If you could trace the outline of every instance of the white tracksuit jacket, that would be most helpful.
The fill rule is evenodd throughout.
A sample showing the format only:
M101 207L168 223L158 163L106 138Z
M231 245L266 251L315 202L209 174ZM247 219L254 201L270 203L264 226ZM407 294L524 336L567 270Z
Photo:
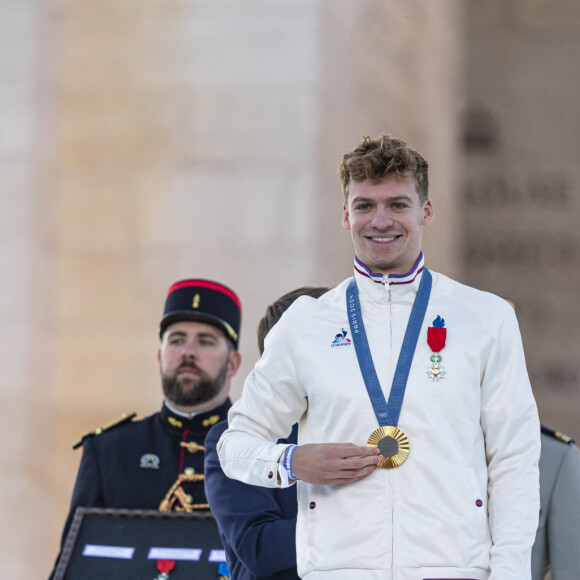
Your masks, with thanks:
M298 482L297 558L299 575L308 580L422 580L427 579L530 580L530 553L538 524L540 425L528 378L518 324L512 307L500 297L465 286L433 271L432 292L414 356L398 425L410 439L410 453L405 463L394 469L378 468L364 480L329 487ZM299 421L299 443L350 442L363 446L378 425L350 339L345 293L350 278L320 298L300 297L267 336L265 352L246 381L241 399L229 411L229 427L217 446L225 474L251 484L276 487L277 462L285 447L274 442L289 435L292 424ZM423 256L407 276L376 276L355 260L355 272L365 327L376 370L387 401L405 329L422 274ZM445 376L436 382L427 373L432 352L427 343L427 329L438 315L444 319L448 339L441 353ZM332 343L347 331L339 347Z

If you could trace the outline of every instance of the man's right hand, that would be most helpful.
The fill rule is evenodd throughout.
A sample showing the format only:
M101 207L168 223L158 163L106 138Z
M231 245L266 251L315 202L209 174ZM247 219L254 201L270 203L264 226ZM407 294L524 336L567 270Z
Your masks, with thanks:
M292 461L293 471L297 479L314 484L331 485L356 481L366 477L375 470L380 460L379 456L380 452L376 447L357 446L351 443L329 443L325 444L308 444L296 446Z

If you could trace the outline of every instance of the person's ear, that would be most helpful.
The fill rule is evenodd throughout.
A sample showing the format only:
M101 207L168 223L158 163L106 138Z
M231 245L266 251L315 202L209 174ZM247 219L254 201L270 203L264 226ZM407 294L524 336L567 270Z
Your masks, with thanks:
M237 351L233 351L230 356L228 367L228 377L232 377L236 374L240 367L242 359L241 354Z
M434 212L431 201L427 200L423 206L423 218L420 224L425 226L430 224L434 218Z
M349 211L346 204L344 204L343 207L343 211L342 224L344 229L349 230L350 230L350 216Z

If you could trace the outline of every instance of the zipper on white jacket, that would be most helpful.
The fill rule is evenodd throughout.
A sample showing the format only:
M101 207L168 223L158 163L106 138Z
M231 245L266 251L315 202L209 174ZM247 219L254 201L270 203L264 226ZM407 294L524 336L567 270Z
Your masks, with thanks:
M388 274L384 275L383 276L383 285L385 288L387 295L387 299L390 304L392 302L391 301L390 279Z
M389 332L389 345L393 344L392 343L392 298L390 284L390 280L389 275L385 274L387 275L383 275L383 286L386 292L389 317L388 334ZM389 351L389 360L391 363L391 354Z
M387 477L387 484L386 495L390 502L390 522L391 526L390 543L390 557L391 559L388 580L392 580L393 576L392 573L395 563L395 491L393 487L393 481L390 472ZM383 285L385 289L387 299L388 321L388 325L387 329L389 350L387 354L390 369L392 370L394 365L392 349L393 338L392 309L392 296L389 275L383 275Z

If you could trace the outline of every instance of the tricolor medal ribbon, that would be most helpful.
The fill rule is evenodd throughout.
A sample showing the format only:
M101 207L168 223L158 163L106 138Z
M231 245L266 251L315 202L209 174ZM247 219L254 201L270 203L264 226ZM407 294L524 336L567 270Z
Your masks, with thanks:
M433 353L430 358L431 364L426 371L428 377L432 379L433 382L437 382L445 376L444 367L441 365L442 357L439 353L445 347L446 341L446 334L445 321L441 316L437 315L436 319L433 322L433 326L428 327L427 336L427 342Z
M160 572L158 576L153 580L168 580L170 572L175 568L175 561L171 560L157 560L157 568Z

